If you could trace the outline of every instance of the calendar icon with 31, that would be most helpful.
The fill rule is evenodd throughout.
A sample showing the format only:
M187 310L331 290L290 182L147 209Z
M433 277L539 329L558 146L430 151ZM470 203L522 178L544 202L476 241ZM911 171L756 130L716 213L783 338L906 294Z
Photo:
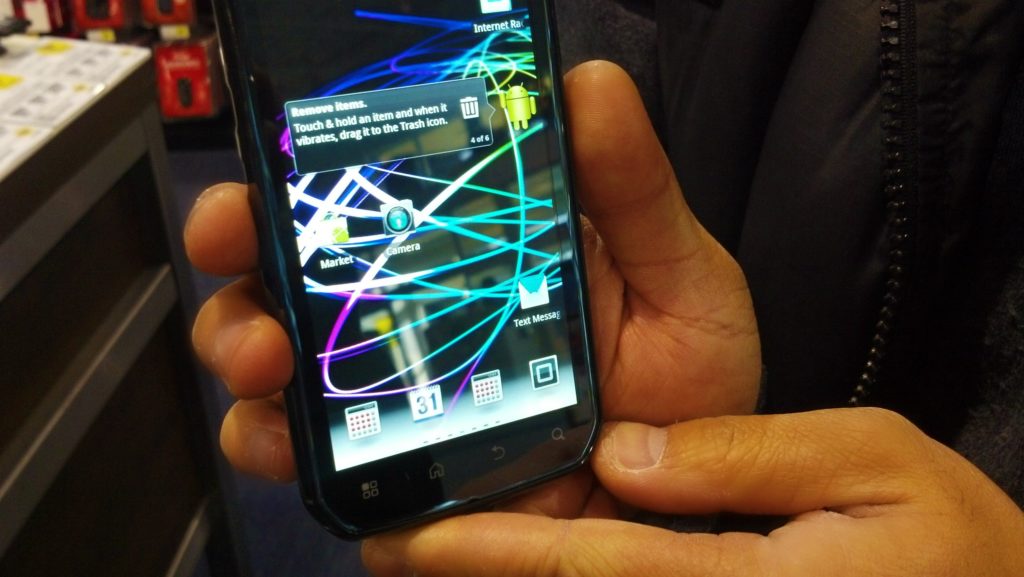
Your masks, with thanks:
M412 413L413 420L417 422L439 417L444 415L444 410L442 392L440 385L434 385L427 387L422 387L409 392L408 397Z

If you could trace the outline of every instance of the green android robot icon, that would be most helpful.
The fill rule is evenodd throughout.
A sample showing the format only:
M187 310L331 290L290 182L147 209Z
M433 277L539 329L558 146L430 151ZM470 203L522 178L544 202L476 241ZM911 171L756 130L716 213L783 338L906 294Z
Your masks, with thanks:
M506 110L509 119L514 127L525 131L529 127L529 122L537 112L537 106L535 97L531 96L526 88L522 86L513 86L506 92L500 92L500 103L502 108Z

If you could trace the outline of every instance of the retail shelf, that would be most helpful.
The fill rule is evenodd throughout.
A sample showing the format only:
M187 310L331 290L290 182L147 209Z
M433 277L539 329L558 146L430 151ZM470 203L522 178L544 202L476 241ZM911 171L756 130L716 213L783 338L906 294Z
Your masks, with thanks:
M129 124L108 144L97 153L95 159L76 173L63 185L30 217L0 245L0 261L5 264L0 270L0 300L4 299L32 269L105 194L114 184L146 151L146 131L141 120Z
M13 441L0 457L0 519L0 555L5 551L34 509L139 355L169 314L177 301L177 293L171 267L163 265L142 275L121 300L89 342L85 343L46 398L27 421Z

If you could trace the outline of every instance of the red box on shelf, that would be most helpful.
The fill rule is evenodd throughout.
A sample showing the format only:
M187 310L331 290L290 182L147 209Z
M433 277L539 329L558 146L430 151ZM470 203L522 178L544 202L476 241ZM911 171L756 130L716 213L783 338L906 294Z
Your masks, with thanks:
M141 0L140 4L143 18L146 22L157 25L176 24L192 24L195 19L194 0Z
M164 118L170 120L206 118L217 116L224 105L224 95L223 78L216 36L209 36L188 41L157 44L154 48L154 58L156 67L160 105Z
M73 0L73 10L77 27L81 30L108 29L122 29L130 27L134 22L134 5L126 0Z

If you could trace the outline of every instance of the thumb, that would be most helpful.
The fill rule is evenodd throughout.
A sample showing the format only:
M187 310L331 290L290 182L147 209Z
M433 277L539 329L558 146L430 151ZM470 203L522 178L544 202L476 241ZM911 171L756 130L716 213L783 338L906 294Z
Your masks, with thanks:
M912 480L928 471L936 453L934 443L903 418L888 411L867 409L825 411L795 415L717 418L688 422L663 429L632 423L609 424L595 453L594 470L605 487L620 500L648 510L674 514L705 514L723 511L767 515L795 515L815 510L902 503L915 499Z

